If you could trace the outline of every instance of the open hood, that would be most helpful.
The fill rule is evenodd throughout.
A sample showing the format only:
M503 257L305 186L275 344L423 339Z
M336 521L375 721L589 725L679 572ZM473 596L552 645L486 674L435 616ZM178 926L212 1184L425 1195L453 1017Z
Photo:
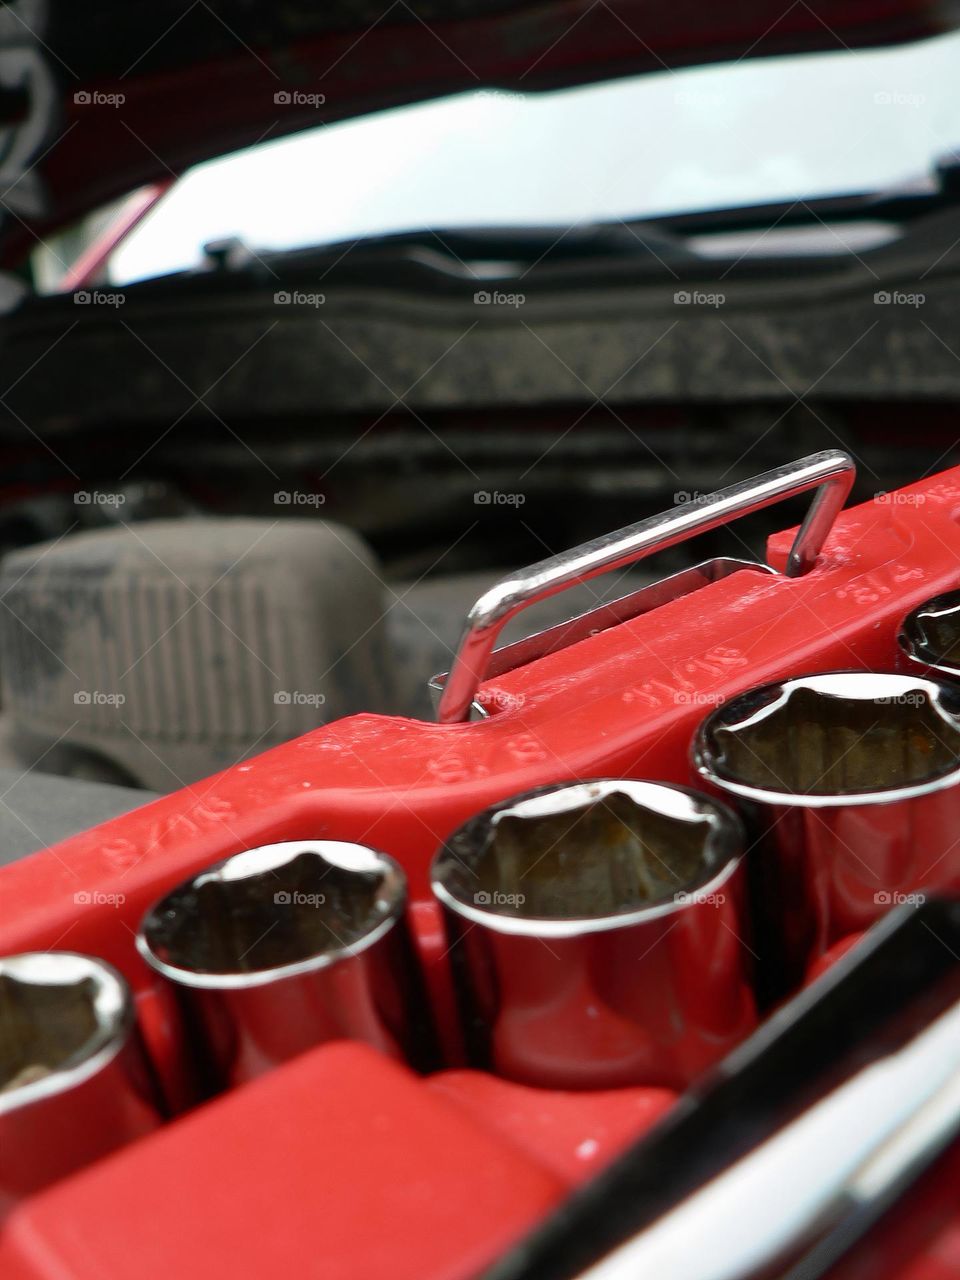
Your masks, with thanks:
M0 262L13 266L42 236L142 184L169 179L200 160L321 123L490 84L528 91L710 61L905 41L951 28L951 8L942 0L752 0L719 7L709 0L539 0L326 0L288 0L281 5L250 0L54 0L14 0L0 8L0 184Z

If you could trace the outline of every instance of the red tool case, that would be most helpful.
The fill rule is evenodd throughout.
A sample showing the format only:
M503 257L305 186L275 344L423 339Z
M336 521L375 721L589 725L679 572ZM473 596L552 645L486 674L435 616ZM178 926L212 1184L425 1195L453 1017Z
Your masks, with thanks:
M322 1046L265 1077L173 1119L159 1131L34 1196L11 1213L0 1234L0 1275L6 1280L196 1280L210 1276L259 1280L268 1275L445 1280L473 1275L676 1100L666 1089L636 1088L607 1093L555 1094L459 1069L443 932L428 890L427 869L439 842L472 813L505 796L553 781L606 775L691 782L688 750L693 730L712 705L753 685L799 673L841 668L891 669L898 664L896 637L902 616L927 597L960 586L960 468L841 513L812 572L796 577L742 570L499 676L484 687L487 720L436 725L365 714L340 721L1 870L0 953L64 948L104 957L124 973L135 989L142 1030L174 1112L183 1102L180 1034L167 996L137 956L133 936L149 904L191 872L244 847L318 836L367 843L397 857L409 875L415 927L449 1067L426 1080L359 1044ZM931 1280L960 1275L960 1218L955 1212L959 1155L954 1151L933 1181L926 1179L845 1274ZM791 531L770 539L769 564L782 570L795 535Z

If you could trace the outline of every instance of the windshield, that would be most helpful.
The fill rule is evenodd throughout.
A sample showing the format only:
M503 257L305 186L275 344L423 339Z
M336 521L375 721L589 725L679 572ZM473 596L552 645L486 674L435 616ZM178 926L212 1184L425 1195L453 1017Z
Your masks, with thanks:
M951 157L960 141L960 35L953 34L907 46L728 63L534 95L488 89L325 126L199 165L184 176L111 257L110 280L119 284L196 266L205 242L236 236L258 250L295 248L390 231L471 226L566 226L668 213L882 189L927 176L936 160Z

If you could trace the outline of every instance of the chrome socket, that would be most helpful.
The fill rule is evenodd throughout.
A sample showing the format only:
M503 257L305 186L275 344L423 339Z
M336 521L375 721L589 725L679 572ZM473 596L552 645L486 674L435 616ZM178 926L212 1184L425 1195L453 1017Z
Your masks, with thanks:
M135 1026L132 996L124 979L106 962L79 954L51 951L0 957L0 1217L20 1199L154 1129L161 1121L157 1092Z
M684 788L648 782L605 779L541 788L505 801L475 816L449 838L433 860L432 888L443 910L469 1063L519 1081L556 1088L606 1088L637 1084L684 1085L752 1030L755 1020L744 919L740 823L725 806Z
M960 889L960 690L920 676L845 671L808 676L751 690L715 710L700 727L693 746L694 763L703 780L739 804L751 835L750 874L761 972L771 979L764 996L774 1000L802 982L811 964L843 936L867 928L895 904L921 902L926 892Z
M213 1092L245 1082L313 1046L336 1039L357 1039L418 1067L428 1064L432 1042L423 990L405 917L406 879L401 867L390 857L358 844L319 840L273 844L238 853L183 882L152 907L141 924L136 944L145 961L175 987L200 1062L201 1092Z
M901 625L898 642L908 666L915 670L922 668L930 677L951 680L960 679L960 589L929 599L908 614Z

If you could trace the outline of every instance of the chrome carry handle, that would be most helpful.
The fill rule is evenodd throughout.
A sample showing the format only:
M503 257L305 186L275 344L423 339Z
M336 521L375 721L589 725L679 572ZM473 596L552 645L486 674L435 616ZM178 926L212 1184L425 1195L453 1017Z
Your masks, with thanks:
M471 608L451 672L431 683L442 686L437 718L442 724L467 721L478 689L487 674L496 639L507 622L528 606L604 573L631 565L645 557L778 502L814 489L818 489L789 553L786 576L799 576L811 570L835 519L847 499L856 475L853 459L843 451L831 450L817 453L720 490L705 497L611 533L509 575L486 592ZM581 622L603 612L603 606L577 620Z

